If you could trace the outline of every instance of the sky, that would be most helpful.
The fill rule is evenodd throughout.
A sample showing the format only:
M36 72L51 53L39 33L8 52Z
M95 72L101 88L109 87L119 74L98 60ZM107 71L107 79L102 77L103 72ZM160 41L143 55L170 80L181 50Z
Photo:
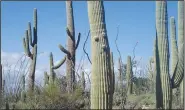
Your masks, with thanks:
M48 70L49 62L49 53L52 52L54 56L54 61L56 62L63 58L65 54L58 49L58 44L65 46L67 38L65 29L66 27L66 16L65 3L64 1L58 2L43 2L29 1L25 2L21 1L17 2L8 2L2 1L2 10L1 23L2 35L2 51L4 55L2 55L2 60L11 62L15 63L20 57L23 52L23 48L22 39L27 28L27 24L30 20L33 26L33 9L37 7L38 19L38 51L39 55L38 60L37 67L41 74L44 70ZM153 44L156 32L155 27L155 1L104 1L105 12L105 16L107 29L110 48L114 53L114 59L116 64L119 56L116 47L115 42L117 31L117 26L119 26L119 35L117 43L122 55L123 63L126 63L127 57L129 55L133 56L133 50L137 41L138 43L135 52L136 60L138 60L142 57L143 64L146 64L153 53ZM77 39L78 31L82 34L80 44L77 50L77 64L79 63L82 55L84 55L83 48L83 44L87 35L89 29L89 25L87 7L87 3L84 1L77 1L73 3L74 19L75 24L76 38ZM168 18L173 15L177 21L177 1L169 1L168 4ZM90 56L90 36L86 45L86 49ZM88 68L90 67L88 64ZM61 68L65 68L65 66Z

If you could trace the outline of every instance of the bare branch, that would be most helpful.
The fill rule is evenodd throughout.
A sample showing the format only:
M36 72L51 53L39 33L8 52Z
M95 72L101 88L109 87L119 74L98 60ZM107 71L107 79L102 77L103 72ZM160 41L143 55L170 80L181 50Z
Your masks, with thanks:
M136 43L133 50L133 56L132 63L134 61L135 57L135 49L138 44L138 42L136 42Z
M88 54L85 49L85 46L89 36L90 32L90 29L89 31L85 41L83 46L83 50L87 57L90 63L92 64L92 63Z

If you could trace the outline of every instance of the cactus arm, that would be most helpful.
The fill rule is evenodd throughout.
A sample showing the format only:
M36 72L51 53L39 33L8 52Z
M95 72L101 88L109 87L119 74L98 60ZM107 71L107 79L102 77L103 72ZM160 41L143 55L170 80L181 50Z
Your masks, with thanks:
M156 34L156 38L154 44L154 61L155 67L156 81L156 108L161 108L163 105L163 99L162 94L161 81L160 70L159 63L159 59L158 44L158 38Z
M176 18L172 17L170 19L170 25L171 39L171 43L172 49L171 47L172 52L171 50L172 60L172 66L171 64L172 68L172 73L174 73L177 63L178 59L178 51L176 37L176 29L175 24L176 26L175 19Z
M34 25L33 30L34 36L33 45L36 44L37 44L37 9L35 7L34 12Z
M57 69L62 65L63 65L66 60L66 57L65 57L61 60L60 61L57 65L53 66L52 65L52 69Z
M24 51L26 55L28 54L27 50L27 46L25 38L23 38L23 45Z
M55 78L55 73L53 68L52 70L53 64L54 66L53 59L53 55L51 51L50 56L50 76L49 80L50 78L49 82L51 83L54 82Z
M28 33L30 44L33 48L34 46L32 40L32 35L31 24L32 23L28 22Z
M72 41L75 41L73 36L70 32L68 28L66 28L67 35L71 38Z
M31 52L30 53L29 43L28 30L26 30L25 33L25 38L23 38L23 44L24 50L26 55L32 59L33 59L33 56Z
M172 80L172 88L175 88L179 86L183 79L184 75L184 52L183 51L184 47L183 49L184 45L183 43L180 47L179 58L176 70L173 75Z
M80 41L81 36L81 32L80 34L79 32L77 42L76 41L75 51L77 49Z
M60 44L59 45L59 49L63 52L69 56L71 56L70 52L66 49Z

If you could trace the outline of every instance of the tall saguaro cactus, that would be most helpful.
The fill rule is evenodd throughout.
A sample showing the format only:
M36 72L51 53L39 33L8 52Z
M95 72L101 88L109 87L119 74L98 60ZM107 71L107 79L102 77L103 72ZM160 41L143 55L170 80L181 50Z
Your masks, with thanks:
M28 30L25 31L25 38L23 38L23 44L25 53L31 60L31 64L29 70L30 68L29 75L29 90L32 92L34 89L35 73L36 66L37 52L37 9L34 9L34 20L33 35L33 41L32 39L32 35L31 24L29 21L28 26ZM30 45L32 48L32 53L30 50Z
M127 80L127 90L128 88L127 94L129 95L133 93L133 79L132 81L133 77L132 64L131 60L131 56L128 56L127 59L127 74L126 72Z
M120 57L118 60L118 67L119 81L119 87L121 90L122 93L123 91L123 71L121 59Z
M105 19L105 14L104 10L103 1L101 0L99 1L87 1L88 7L88 14L90 26L91 38L91 44L92 62L91 89L91 109L111 109L112 107L112 97L113 93L111 90L111 89L113 85L111 80L112 78L111 72L110 55L110 51L107 33Z
M184 42L184 1L178 1L178 44L183 44ZM181 98L181 104L184 105L184 79L181 83L180 88L181 92L180 90ZM178 51L182 51L179 49L181 49L179 45L178 47ZM184 51L183 52L184 54Z
M50 73L49 82L50 84L54 83L56 76L56 72L55 74L54 69L57 69L63 65L66 60L66 57L65 57L61 60L60 61L57 65L54 66L53 57L52 51L50 54Z
M72 1L66 1L66 5L67 21L67 29L66 29L68 37L67 42L67 49L66 49L61 45L59 45L59 47L61 50L62 51L67 55L66 60L66 68L67 84L67 90L69 93L73 91L74 91L75 75L75 52L78 47L80 40L80 35L81 35L79 32L77 42L75 40L75 30L74 25L73 8Z
M159 108L167 109L171 109L172 103L172 89L178 87L180 84L183 78L184 74L184 50L183 52L184 47L182 46L184 46L183 42L179 43L178 46L180 48L178 52L178 57L176 65L171 69L175 68L173 72L173 74L172 78L170 78L169 69L169 49L168 34L167 8L167 1L156 1L156 33L155 52L156 73L156 107ZM175 31L173 18L171 18L171 27L172 39L173 39L175 34L174 33ZM172 48L176 48L174 41L172 44ZM177 57L173 57L171 58L175 58Z

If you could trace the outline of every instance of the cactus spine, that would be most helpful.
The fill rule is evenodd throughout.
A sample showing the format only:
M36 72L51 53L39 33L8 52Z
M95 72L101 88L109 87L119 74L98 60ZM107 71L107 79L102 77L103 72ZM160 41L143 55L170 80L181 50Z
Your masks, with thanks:
M65 57L61 60L60 61L57 65L54 66L53 57L52 51L50 54L50 71L49 84L51 84L55 82L56 74L54 71L54 69L57 69L63 65L66 60L66 57Z
M74 91L75 75L75 52L78 47L80 40L80 35L81 35L79 32L77 42L75 40L75 30L74 25L73 8L72 1L66 1L66 5L67 21L67 29L66 29L68 37L67 42L67 46L68 50L63 47L62 45L59 45L59 47L61 50L62 51L67 55L66 60L66 68L67 84L67 90L69 94L71 92Z
M168 31L167 22L168 24L167 17L167 1L156 1L156 36L155 49L156 77L156 107L159 108L167 109L171 109L172 105L172 88L175 88L179 86L183 78L184 72L184 60L183 43L178 44L180 48L178 52L178 61L173 72L172 80L170 77L169 70L169 48L168 35ZM172 17L171 26L172 26L171 29L173 29L171 33L172 33L172 40L174 37L174 30L173 19ZM175 48L175 43L172 43L172 48Z
M112 109L112 97L113 93L111 90L111 89L113 85L111 79L111 72L110 55L110 51L109 44L108 40L106 27L105 20L105 14L104 10L103 1L102 0L100 1L87 1L88 7L88 14L90 26L91 38L91 44L92 62L91 89L91 109Z
M184 2L182 1L178 1L178 44L183 44L184 42ZM180 90L181 98L181 104L184 105L184 79L181 83L180 88L181 92ZM180 46L178 46L178 51L182 51L180 49Z
M128 56L127 59L127 74L126 72L127 76L126 74L127 78L127 90L128 88L127 94L129 95L133 93L133 80L132 82L133 74L132 67L131 56Z
M29 90L32 92L34 89L35 73L36 66L37 52L37 9L34 9L34 21L33 34L33 38L34 38L32 42L32 37L31 24L29 21L28 26L28 30L26 30L25 34L25 38L23 38L23 44L25 53L31 60L31 62L29 74ZM30 49L29 44L32 48L32 52L31 54Z

